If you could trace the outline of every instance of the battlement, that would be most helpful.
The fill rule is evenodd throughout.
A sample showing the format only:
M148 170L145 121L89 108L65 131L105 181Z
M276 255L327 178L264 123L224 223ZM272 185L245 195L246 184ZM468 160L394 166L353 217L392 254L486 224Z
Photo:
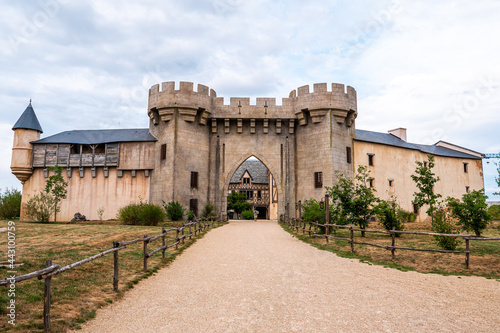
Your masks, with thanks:
M217 97L216 91L199 83L195 92L193 82L179 82L179 89L175 90L175 81L161 83L161 91L159 84L153 85L149 92L149 99L148 112L155 125L160 121L170 121L176 108L184 120L193 122L201 111L200 124L206 124L207 118L242 119L257 119L261 118L276 119L298 119L301 125L307 124L307 117L304 112L309 112L313 123L320 122L330 109L338 122L342 123L347 117L349 126L357 115L357 96L354 88L337 83L332 83L329 91L327 83L314 83L312 93L308 84L291 91L288 98L282 98L282 105L276 105L276 97L257 97L255 104L251 104L250 97L230 97L228 105L224 104L224 97Z
M347 85L347 92L344 84L336 83L331 83L331 90L328 90L328 83L314 83L313 86L313 94L330 93L334 94L339 95L345 94L348 98L357 98L356 91L353 87ZM310 94L310 85L304 85L295 90L290 91L289 98L294 98L304 96Z

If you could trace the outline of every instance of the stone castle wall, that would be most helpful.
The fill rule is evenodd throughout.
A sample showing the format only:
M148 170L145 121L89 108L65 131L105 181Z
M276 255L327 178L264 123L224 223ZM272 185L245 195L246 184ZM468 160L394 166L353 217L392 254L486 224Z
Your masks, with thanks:
M227 106L223 97L218 97L215 91L199 84L195 92L193 82L180 82L179 89L175 89L175 82L164 82L160 91L160 85L154 85L149 91L148 114L150 118L150 132L158 138L156 157L162 144L167 144L167 161L156 159L151 186L151 201L156 202L176 200L188 208L190 199L198 199L199 211L208 200L215 204L219 211L225 211L227 190L231 176L241 163L251 156L259 158L268 168L276 179L278 190L278 214L292 214L295 201L313 197L318 199L324 195L324 188L318 189L314 188L314 172L323 172L325 185L331 185L334 171L339 170L352 176L352 166L346 163L346 146L352 147L352 139L354 135L354 121L357 115L356 94L354 88L334 83L329 91L326 83L314 84L312 93L307 85L292 91L288 98L283 98L282 105L276 105L276 98L257 98L255 105L251 105L249 97L231 97ZM193 170L198 172L198 189L190 189L190 174Z

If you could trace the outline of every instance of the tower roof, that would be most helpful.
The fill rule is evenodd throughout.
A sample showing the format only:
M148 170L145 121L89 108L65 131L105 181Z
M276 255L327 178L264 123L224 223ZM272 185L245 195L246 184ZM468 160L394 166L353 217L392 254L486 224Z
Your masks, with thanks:
M30 101L29 105L28 106L15 124L12 129L14 130L17 129L30 129L38 131L42 133L43 133L43 131L34 111Z

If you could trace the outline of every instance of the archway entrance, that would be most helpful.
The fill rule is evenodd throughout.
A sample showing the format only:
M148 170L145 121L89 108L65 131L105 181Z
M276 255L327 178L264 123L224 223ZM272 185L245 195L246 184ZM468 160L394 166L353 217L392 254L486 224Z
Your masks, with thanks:
M245 198L252 210L258 212L258 219L277 219L278 215L278 193L275 179L270 171L262 161L252 155L237 167L230 177L226 193L229 194L234 191L241 193L241 196ZM236 215L228 208L228 214L230 218L236 218Z

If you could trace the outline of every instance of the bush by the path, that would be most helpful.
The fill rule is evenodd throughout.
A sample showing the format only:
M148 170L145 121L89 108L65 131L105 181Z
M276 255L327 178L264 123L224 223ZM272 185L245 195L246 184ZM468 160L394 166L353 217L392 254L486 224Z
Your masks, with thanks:
M165 220L165 214L162 208L156 205L150 204L146 204L142 202L138 204L131 204L121 208L118 214L118 219L122 220L126 224L139 225L152 226L156 226L160 222Z
M181 204L176 201L172 201L168 203L165 203L165 201L163 201L163 205L167 215L168 219L172 221L177 221L182 220L185 210L182 206Z
M254 219L254 215L252 210L246 210L242 212L242 218L245 220L250 220Z

